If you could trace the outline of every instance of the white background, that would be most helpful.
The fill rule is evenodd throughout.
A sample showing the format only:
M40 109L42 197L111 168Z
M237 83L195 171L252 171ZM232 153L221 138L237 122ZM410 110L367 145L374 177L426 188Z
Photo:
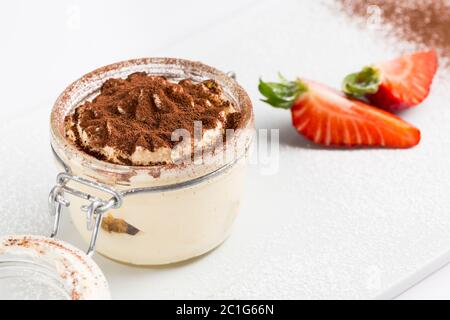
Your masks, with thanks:
M449 140L449 115L440 101L448 101L442 79L425 105L404 115L408 120L422 128L423 141L419 147L407 151L361 150L350 152L311 148L290 126L289 113L273 110L259 102L256 88L258 76L273 77L279 70L290 76L303 75L337 86L343 75L365 64L394 56L406 48L391 46L373 32L363 32L332 10L328 0L323 5L305 1L246 0L220 1L141 1L137 0L47 1L2 1L0 12L0 84L2 96L0 113L2 198L0 205L0 233L48 233L50 222L45 211L47 193L54 179L48 142L48 117L53 101L70 82L99 66L126 59L148 56L171 56L200 60L225 71L234 70L254 102L257 128L280 128L281 157L277 174L265 177L259 167L251 167L245 202L232 237L216 251L192 263L164 268L133 268L114 263L97 255L96 259L109 281L115 298L364 298L391 297L446 262L450 245L446 196L449 189L447 165L450 155L443 147ZM450 267L445 268L404 293L400 298L450 298ZM61 237L66 240L84 246L67 221Z

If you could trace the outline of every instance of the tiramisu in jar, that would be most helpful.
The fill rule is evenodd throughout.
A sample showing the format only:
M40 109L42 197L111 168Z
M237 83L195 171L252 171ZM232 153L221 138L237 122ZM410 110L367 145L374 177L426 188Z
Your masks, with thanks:
M253 117L251 101L245 91L228 75L201 63L176 59L150 58L123 62L104 67L86 75L68 87L56 101L51 117L51 144L59 164L64 171L50 197L58 211L63 205L67 206L75 226L84 238L90 241L91 248L112 259L138 265L153 265L173 263L202 255L226 240L239 209L245 177L246 160L253 135Z

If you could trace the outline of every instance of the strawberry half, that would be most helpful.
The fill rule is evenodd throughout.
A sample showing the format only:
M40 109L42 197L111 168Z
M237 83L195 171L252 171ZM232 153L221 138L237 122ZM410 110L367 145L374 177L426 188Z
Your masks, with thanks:
M412 107L420 103L428 96L433 79L438 65L436 52L433 50L430 51L418 52L398 58L394 60L383 62L373 66L366 67L360 72L351 74L346 77L343 82L343 91L348 95L363 100L367 99L372 105L391 111L396 111Z
M281 82L277 83L259 81L259 91L266 97L263 101L275 107L291 110L293 124L299 133L315 143L327 146L373 146L397 148L407 148L417 145L420 140L420 131L416 128L402 120L398 117L380 109L368 105L360 101L348 99L345 95L331 88L312 81L305 81L298 79L294 81L288 81L281 77Z

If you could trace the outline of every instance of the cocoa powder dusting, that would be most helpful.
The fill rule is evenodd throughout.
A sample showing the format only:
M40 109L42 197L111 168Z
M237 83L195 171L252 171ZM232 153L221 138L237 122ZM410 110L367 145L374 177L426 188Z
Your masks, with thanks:
M240 113L230 101L226 99L222 89L218 83L213 80L207 80L197 84L188 78L176 83L172 82L163 77L157 76L150 76L142 72L129 75L126 79L109 79L103 85L98 96L76 108L73 114L67 116L65 120L66 135L84 151L102 160L109 160L95 150L108 146L128 156L133 154L137 147L141 147L152 152L161 147L173 148L178 142L172 141L172 133L178 129L186 129L194 138L194 122L200 121L203 130L216 128L220 122L223 130L230 129L236 129L241 125L240 118ZM119 159L121 164L132 164L128 158L124 157Z
M417 43L418 45L437 49L443 57L450 59L450 1L446 0L383 0L338 0L342 11L351 16L362 17L372 21L376 21L379 15L381 25L387 24L392 27L391 33L398 38Z

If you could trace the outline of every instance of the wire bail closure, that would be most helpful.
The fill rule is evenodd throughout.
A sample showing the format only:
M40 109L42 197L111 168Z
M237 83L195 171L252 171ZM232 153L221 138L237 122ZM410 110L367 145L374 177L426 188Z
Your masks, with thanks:
M70 202L63 196L67 193L85 200L89 201L89 204L81 207L82 211L86 212L87 229L92 232L88 249L86 254L91 257L95 250L96 243L101 225L103 214L109 210L121 207L123 200L123 195L110 187L106 185L89 180L64 172L58 174L56 185L51 189L48 200L49 202L49 214L54 217L54 222L52 231L50 237L55 238L58 233L60 224L62 208L70 206ZM68 186L71 181L81 184L106 193L112 196L109 200L104 200L87 193Z

